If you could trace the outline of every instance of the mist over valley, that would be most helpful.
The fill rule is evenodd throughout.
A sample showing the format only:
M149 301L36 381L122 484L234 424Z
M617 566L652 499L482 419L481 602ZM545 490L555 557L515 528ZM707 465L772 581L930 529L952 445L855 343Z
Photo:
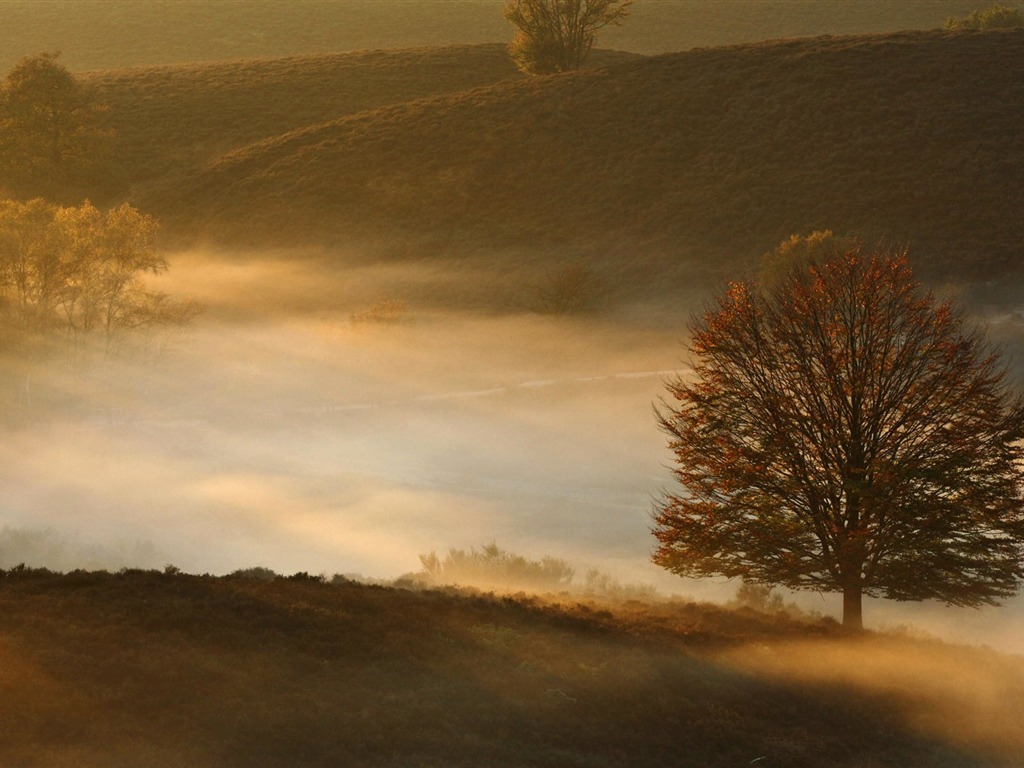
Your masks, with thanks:
M1004 768L1024 762L1024 597L981 608L866 598L864 632L848 631L843 592L794 591L736 578L682 578L653 563L656 509L681 481L663 425L672 383L698 376L690 324L745 280L772 287L772 259L816 242L860 242L870 251L903 253L924 287L949 300L1004 353L1010 388L1024 388L1024 293L1021 289L1024 28L958 31L942 24L977 10L973 2L637 1L621 25L609 25L579 71L526 75L509 54L510 25L495 2L22 2L0 3L0 63L70 69L84 119L61 173L40 173L30 140L17 145L10 77L0 97L0 384L0 720L0 764L101 766L564 765Z

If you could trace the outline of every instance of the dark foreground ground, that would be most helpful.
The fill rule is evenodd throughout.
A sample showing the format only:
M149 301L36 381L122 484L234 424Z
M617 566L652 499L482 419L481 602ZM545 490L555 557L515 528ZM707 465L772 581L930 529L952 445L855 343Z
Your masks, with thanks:
M16 568L0 577L0 760L3 766L147 767L378 766L814 766L997 766L1022 764L1024 743L1014 728L1024 714L1024 663L1021 659L933 642L871 636L854 641L840 637L832 625L678 602L607 607L532 598L394 589L297 577L269 581L151 572L53 574ZM970 682L955 677L966 669L974 675Z

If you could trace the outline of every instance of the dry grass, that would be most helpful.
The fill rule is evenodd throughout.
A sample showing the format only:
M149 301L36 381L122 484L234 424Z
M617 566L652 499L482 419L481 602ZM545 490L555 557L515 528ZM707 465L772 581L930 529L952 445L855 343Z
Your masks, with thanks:
M993 766L1020 753L1020 739L997 746L920 727L897 691L867 691L843 677L823 682L775 675L729 659L757 659L742 647L766 648L836 642L833 628L692 604L632 605L608 609L578 604L559 606L536 599L416 592L302 578L270 581L139 572L56 576L32 572L9 572L0 581L3 734L0 738L0 761L6 765L145 766L705 766L757 765L820 768L839 766ZM988 654L987 664L1020 675L1020 661Z

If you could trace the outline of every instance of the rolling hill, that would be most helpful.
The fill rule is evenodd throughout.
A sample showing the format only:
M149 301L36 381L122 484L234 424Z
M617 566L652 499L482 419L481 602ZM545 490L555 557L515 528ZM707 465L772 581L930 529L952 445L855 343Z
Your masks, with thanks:
M109 108L109 123L117 137L117 152L124 176L119 182L136 185L208 162L223 152L299 128L396 103L498 82L519 76L501 45L487 45L393 51L375 51L113 70L82 73L79 78L94 91L98 100Z
M558 77L501 80L490 85L390 103L322 123L308 113L308 124L197 163L184 175L143 191L138 200L166 220L176 235L227 242L328 245L378 237L404 238L423 251L468 252L497 247L567 247L596 259L665 259L677 265L742 261L758 255L792 233L826 228L909 245L921 266L935 273L994 275L1018 269L1024 222L1018 211L1024 195L1024 146L1013 140L1024 117L1024 30L986 33L911 32L876 36L812 38L693 51L627 61ZM296 114L298 104L282 99L275 108L283 115Z
M109 183L117 194L126 185L139 187L155 179L164 181L212 161L225 152L298 129L356 114L431 96L454 93L521 77L501 44L488 44L388 51L368 51L88 72L79 76L107 109L108 123L116 136L116 153L119 163ZM591 66L607 65L638 58L631 54L600 50L591 58Z

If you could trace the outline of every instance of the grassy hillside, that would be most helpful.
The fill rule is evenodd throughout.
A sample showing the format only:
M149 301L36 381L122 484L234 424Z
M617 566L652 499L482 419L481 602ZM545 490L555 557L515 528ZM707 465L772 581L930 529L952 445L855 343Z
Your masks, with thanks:
M98 69L231 59L277 57L311 53L508 41L512 33L500 14L502 0L267 0L183 2L179 0L5 0L0 5L0 70L5 71L21 56L41 50L62 50L69 66L75 70ZM649 54L683 50L693 47L816 34L851 34L940 27L947 16L965 14L984 4L971 0L855 0L646 0L636 6L627 25L605 31L602 46Z
M841 640L830 627L683 603L615 608L557 606L525 597L513 599L329 584L306 578L263 581L142 572L56 575L15 569L0 577L2 677L0 759L5 765L98 767L443 766L698 766L712 768L753 764L794 768L915 766L957 768L1010 765L1024 756L1020 732L1006 726L1024 689L1022 660L927 642L877 638ZM808 658L842 659L841 668L831 669Z
M128 184L135 184L200 165L228 150L309 125L429 95L456 92L518 76L502 45L492 45L309 56L91 72L80 77L94 90L97 100L109 107L108 119L117 136L117 154Z
M115 189L171 176L203 164L229 150L313 124L429 96L453 93L520 77L501 44L376 51L91 72L80 77L109 109L108 119L117 136L116 155L120 165L111 181ZM635 59L633 55L598 50L590 62L597 66Z
M570 243L594 257L669 255L675 262L757 256L793 232L824 228L910 244L922 263L937 270L970 268L972 276L1017 268L1024 224L1013 208L1024 196L1024 146L1013 140L1024 117L1024 30L985 34L911 33L864 37L803 39L665 55L571 75L517 81L399 104L296 130L228 154L144 199L179 232L228 240L329 243L360 236L402 233L421 245L432 237L441 249Z

